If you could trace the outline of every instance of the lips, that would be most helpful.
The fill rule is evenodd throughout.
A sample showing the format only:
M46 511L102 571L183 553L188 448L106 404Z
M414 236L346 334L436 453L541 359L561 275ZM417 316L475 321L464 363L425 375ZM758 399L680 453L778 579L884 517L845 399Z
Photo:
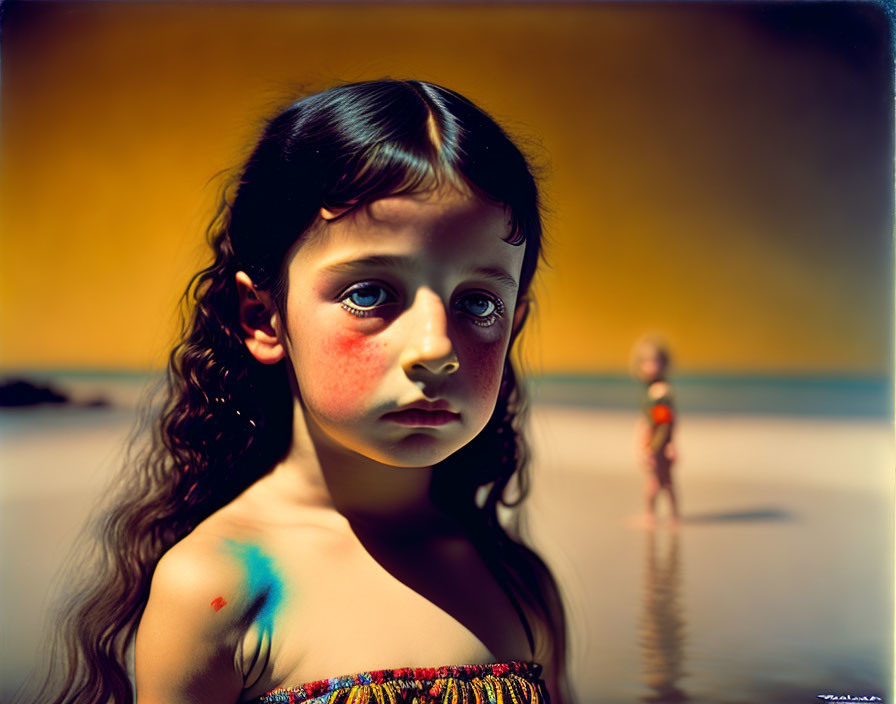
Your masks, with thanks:
M387 413L382 416L383 420L394 422L400 425L415 427L433 427L442 426L460 420L460 414L450 410L450 405L447 401L441 400L431 402L423 400L408 405L399 410Z

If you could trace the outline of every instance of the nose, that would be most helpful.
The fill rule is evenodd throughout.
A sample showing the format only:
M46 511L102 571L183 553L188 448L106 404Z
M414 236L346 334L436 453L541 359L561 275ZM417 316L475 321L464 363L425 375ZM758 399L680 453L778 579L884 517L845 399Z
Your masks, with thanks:
M449 332L449 320L445 305L437 294L427 289L419 289L412 306L405 313L408 320L408 332L407 343L401 359L402 366L409 377L413 378L421 374L448 375L458 371L459 363Z

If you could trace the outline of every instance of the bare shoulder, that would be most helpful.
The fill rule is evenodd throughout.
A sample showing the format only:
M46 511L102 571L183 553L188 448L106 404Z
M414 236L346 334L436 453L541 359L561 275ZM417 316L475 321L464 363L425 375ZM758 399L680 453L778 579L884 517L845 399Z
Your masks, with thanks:
M648 395L651 400L657 400L670 393L670 387L668 383L664 381L656 381L651 384L648 389Z
M243 575L238 562L227 548L231 539L220 535L206 533L198 530L187 536L165 553L157 565L152 579L151 599L176 609L189 608L207 615L221 610L220 602L215 603L219 595L230 605L237 605L241 591ZM206 609L198 611L199 605L204 605Z
M251 606L244 570L238 558L229 547L233 539L217 530L201 526L184 538L164 554L154 570L148 601L138 628L135 650L137 690L141 703L157 704L179 701L237 701L244 682L237 656L238 647L245 630L245 617Z

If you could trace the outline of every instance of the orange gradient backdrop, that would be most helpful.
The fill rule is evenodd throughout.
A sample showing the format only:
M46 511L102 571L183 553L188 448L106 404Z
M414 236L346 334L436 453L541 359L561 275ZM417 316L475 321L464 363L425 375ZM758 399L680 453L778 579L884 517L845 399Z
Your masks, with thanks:
M2 41L2 110L0 198L0 368L158 368L174 335L176 299L204 258L203 234L224 180L214 175L240 164L265 116L291 96L342 81L388 76L421 78L450 86L481 104L521 140L543 172L550 260L537 289L540 313L527 339L535 369L553 374L624 371L631 342L647 329L666 333L684 370L885 374L889 367L892 292L889 38L883 13L871 4L829 7L584 4L556 5L16 2L4 6Z

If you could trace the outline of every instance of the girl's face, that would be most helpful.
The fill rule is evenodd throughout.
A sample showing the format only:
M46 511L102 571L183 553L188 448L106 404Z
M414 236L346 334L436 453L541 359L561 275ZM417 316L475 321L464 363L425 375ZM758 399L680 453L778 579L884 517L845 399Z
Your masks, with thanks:
M663 371L663 366L658 351L651 347L647 347L641 350L637 365L639 378L644 382L653 381L660 377Z
M280 333L297 379L301 405L312 437L336 449L343 449L393 466L429 466L447 457L480 433L494 409L512 329L523 316L516 302L524 247L507 244L508 224L504 209L445 186L436 192L384 198L334 221L328 211L288 259L288 289L285 320Z

